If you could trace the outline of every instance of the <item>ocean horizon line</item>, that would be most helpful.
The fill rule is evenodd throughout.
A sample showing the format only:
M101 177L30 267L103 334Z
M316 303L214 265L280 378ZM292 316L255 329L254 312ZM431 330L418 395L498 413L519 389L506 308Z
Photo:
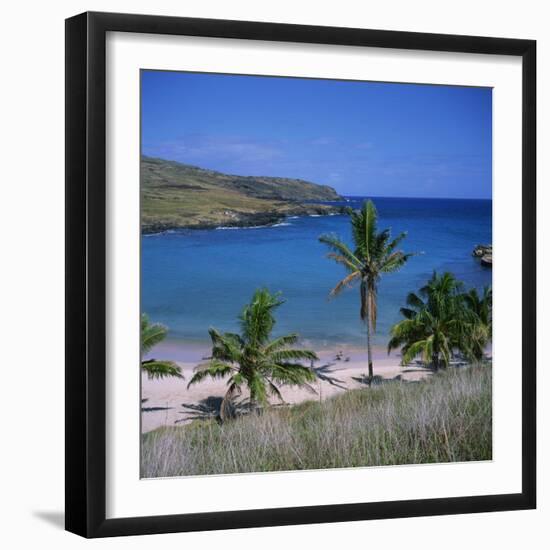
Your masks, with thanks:
M368 194L364 195L352 195L348 194L340 193L340 196L347 198L367 198L375 200L378 199L395 199L418 200L446 200L469 201L483 201L492 202L492 198L460 197L425 197L417 196L419 197L401 196L392 196L372 195ZM340 201L322 201L325 202L342 202Z

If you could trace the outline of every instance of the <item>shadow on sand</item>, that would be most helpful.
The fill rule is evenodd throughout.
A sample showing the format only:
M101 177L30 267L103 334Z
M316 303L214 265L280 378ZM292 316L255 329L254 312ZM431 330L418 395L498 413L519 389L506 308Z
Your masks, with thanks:
M221 420L220 411L223 399L221 396L210 396L197 403L182 403L181 406L184 410L178 411L183 417L175 421L175 424L195 420L205 420L214 419L220 422ZM348 389L344 381L334 376L332 370L336 363L331 362L320 366L312 368L319 380L344 390ZM231 403L230 408L230 416L234 417L245 414L250 413L250 405L245 401ZM273 405L275 407L287 407L287 402ZM142 407L142 410L159 410L162 408L151 408L146 409ZM312 393L316 393L315 387L311 387Z
M148 407L144 407L143 404L147 402L149 398L144 398L146 399L141 399L141 405L142 403L141 411L144 412L152 412L168 410L174 408L172 407L154 406Z
M219 396L210 396L197 403L182 403L183 410L178 412L186 416L174 422L179 423L194 420L203 420L214 419L221 422L220 412L223 398ZM233 402L230 406L229 416L235 416L250 412L249 404L245 402Z
M328 363L318 367L312 367L318 379L325 382L344 390L348 389L345 385L344 381L335 377L336 376L331 376L332 372L332 367L334 367L336 363Z

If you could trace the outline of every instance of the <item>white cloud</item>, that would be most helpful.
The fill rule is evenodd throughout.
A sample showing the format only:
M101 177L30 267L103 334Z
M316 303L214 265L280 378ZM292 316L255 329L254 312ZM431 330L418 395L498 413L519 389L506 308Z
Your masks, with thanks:
M236 136L224 136L190 135L174 141L161 143L153 147L145 147L158 156L180 160L184 162L196 163L211 161L231 161L264 162L273 160L282 156L282 150L272 144L254 141Z

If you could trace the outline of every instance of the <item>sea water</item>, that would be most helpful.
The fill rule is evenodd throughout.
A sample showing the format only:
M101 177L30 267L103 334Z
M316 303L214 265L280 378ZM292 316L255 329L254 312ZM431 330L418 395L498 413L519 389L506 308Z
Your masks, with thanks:
M348 215L290 217L281 223L267 227L202 230L184 230L142 237L141 266L141 309L155 322L161 322L169 328L169 339L197 343L209 342L208 330L211 326L223 331L238 331L238 313L257 288L265 287L274 292L280 292L285 302L277 311L277 324L273 334L299 333L303 340L319 346L339 344L360 345L365 343L365 328L359 317L359 287L350 288L337 297L329 299L329 292L346 274L343 267L326 258L328 248L317 240L321 234L335 234L351 245L350 221ZM399 272L383 275L378 288L378 321L374 344L383 345L387 342L390 326L401 319L399 308L404 306L407 294L420 288L434 272L450 271L468 287L479 288L491 284L492 272L471 256L474 245L492 243L492 202L488 200L373 198L379 214L379 229L391 228L393 236L404 230L407 234L400 247L404 252L417 252ZM330 203L360 208L365 197L348 197L345 203Z

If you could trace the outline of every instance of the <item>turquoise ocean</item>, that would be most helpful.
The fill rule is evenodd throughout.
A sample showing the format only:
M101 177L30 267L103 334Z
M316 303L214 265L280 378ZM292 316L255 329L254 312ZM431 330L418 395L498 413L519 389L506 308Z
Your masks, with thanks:
M273 292L281 292L285 302L278 310L275 334L298 332L305 341L319 347L347 344L352 346L365 344L365 330L359 319L359 292L357 288L347 290L337 298L328 299L329 291L345 275L344 268L325 258L328 249L317 240L321 234L332 233L351 243L348 215L291 217L274 226L251 228L221 228L210 230L185 230L142 236L141 267L141 309L155 322L161 322L169 328L168 340L173 344L205 344L209 341L208 328L213 326L223 331L238 331L237 315L257 287L266 287ZM418 252L400 272L384 276L380 283L378 302L378 326L374 344L385 345L391 325L400 319L399 308L403 306L407 294L423 285L433 272L451 271L469 287L481 288L492 283L492 270L482 267L471 255L474 245L492 243L492 200L384 198L373 198L379 213L379 228L391 228L393 235L406 230L408 235L401 245L405 252ZM365 197L348 197L344 205L359 209Z

